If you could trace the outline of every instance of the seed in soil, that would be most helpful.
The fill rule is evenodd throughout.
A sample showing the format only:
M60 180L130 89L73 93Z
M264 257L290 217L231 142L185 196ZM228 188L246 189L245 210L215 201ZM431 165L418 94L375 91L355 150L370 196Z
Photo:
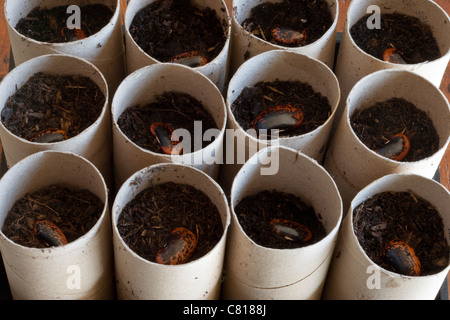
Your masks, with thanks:
M294 80L282 81L277 80L273 81L261 81L251 86L244 87L239 95L233 102L231 106L231 110L236 120L242 128L244 130L252 129L259 116L263 120L267 117L271 121L264 125L265 128L270 128L272 120L277 119L277 124L284 126L288 123L288 127L280 131L280 137L291 137L304 134L314 130L325 123L331 113L331 107L327 98L314 90L308 83ZM259 121L262 125L264 121ZM275 112L268 112L271 110Z
M17 136L29 141L39 136L45 141L34 141L37 142L48 142L62 138L71 138L79 134L95 122L100 116L105 103L105 96L100 88L93 80L88 77L77 75L57 75L40 72L30 77L15 93L8 98L2 111L2 122L11 133ZM53 134L49 133L55 130L62 130ZM42 133L50 129L47 135Z
M172 231L168 241L164 248L158 251L155 260L156 263L170 265L177 265L186 263L192 256L197 246L197 237L189 230L183 227L178 227Z
M68 42L80 40L81 40L87 37L86 36L85 32L81 29L76 28L72 29L70 29L66 26L64 26L61 30L61 36Z
M426 111L420 110L417 106L403 98L399 98L395 97L385 101L378 101L371 105L362 107L354 111L350 118L351 126L355 134L364 145L372 150L376 150L385 145L385 143L400 132L409 139L409 151L402 161L407 162L418 161L431 156L439 149L439 137L431 119ZM395 139L394 142L406 142L404 141Z
M294 129L299 126L300 126L304 119L303 111L299 108L286 103L285 105L280 105L268 108L260 112L252 122L252 127L256 130L266 129L267 130L276 129L283 130L290 129Z
M383 55L387 49L394 49L401 53L401 59L407 64L416 64L437 59L441 56L439 47L430 26L424 23L418 18L398 13L387 13L380 16L381 28L367 28L367 21L370 17L370 14L365 15L351 27L350 32L352 38L360 49L368 54L378 59L383 60ZM394 63L398 62L390 61Z
M281 44L295 45L298 46L306 41L307 37L307 35L306 30L299 31L293 30L289 28L283 27L281 27L277 25L271 30L272 37L275 41Z
M353 225L354 233L363 250L374 263L387 270L398 273L405 271L404 275L419 274L423 276L437 273L448 267L450 250L442 217L433 205L410 190L405 191L387 191L375 194L358 205L353 211ZM397 239L403 242L393 241Z
M2 110L1 113L1 118L4 122L8 122L13 116L14 112L12 108L10 107L5 106Z
M383 54L383 60L387 62L399 64L406 64L401 55L402 55L402 52L394 48L388 48Z
M144 7L137 12L130 25L129 30L133 39L142 50L149 55L159 61L164 62L169 62L173 60L175 55L197 51L196 56L204 58L208 61L211 61L219 55L227 40L228 26L228 20L219 18L215 10L208 7L198 8L195 1L185 0L157 0ZM204 63L205 60L198 58L193 60Z
M41 143L50 143L59 142L65 140L69 138L66 132L63 130L52 128L54 129L50 129L44 130L40 132L36 136L29 140L32 142Z
M241 24L244 30L263 40L277 45L281 45L287 47L297 47L310 44L321 38L326 31L331 27L333 21L327 1L321 0L283 0L275 3L267 1L252 8L248 16Z
M188 131L193 138L191 139L190 152L194 152L204 148L212 142L205 139L196 139L195 125L201 125L201 131L202 137L208 129L217 129L216 122L201 101L186 93L169 91L155 96L153 101L145 105L136 105L128 107L119 117L117 122L120 129L130 140L140 147L158 153L164 153L158 140L154 134L150 134L149 129L151 125L155 122L163 123L170 126L175 132L178 129L184 129ZM187 141L180 143L178 148L182 147L187 148L188 143ZM174 149L172 154L182 153L182 149ZM201 145L195 142L201 140ZM177 141L173 136L171 140ZM183 137L180 135L181 142ZM167 132L166 136L170 135ZM185 154L188 151L184 150Z
M90 36L98 32L107 25L113 16L113 12L108 6L101 4L96 4L80 5L80 1L76 0L71 3L79 6L81 15L80 19L81 23L81 29L71 29L67 28L67 20L71 17L67 12L68 5L52 7L54 8L37 7L30 11L27 16L19 20L15 27L17 31L23 35L38 41L50 43L60 43L80 40Z
M404 275L413 276L420 276L421 272L421 265L419 259L416 255L414 249L409 246L408 244L401 240L396 239L389 242L383 252L383 257L387 262L396 272Z
M186 184L167 182L168 183L157 184L143 190L125 205L120 214L117 222L117 226L120 236L132 251L146 260L154 262L159 251L170 244L162 259L166 262L176 262L181 257L185 263L199 259L212 250L222 237L224 230L219 211L206 194L200 190ZM182 227L197 235L193 236L186 232L171 234L175 230ZM196 246L193 245L196 239Z
M312 234L310 230L305 226L297 222L284 219L273 219L270 223L273 227L274 231L283 238L289 241L302 242L306 242L312 239Z
M12 241L20 245L33 248L46 248L49 246L68 243L74 241L88 232L97 222L103 211L104 207L104 203L94 194L88 190L84 189L80 190L67 188L59 185L53 185L28 193L16 201L7 215L2 230L3 234Z
M67 238L58 226L52 222L47 220L43 220L41 221L36 221L34 230L39 236L42 240L50 246L60 246L64 245L68 243Z
M410 142L407 136L401 133L395 135L383 146L375 151L382 156L383 156L392 160L398 161L402 161L407 155L410 149Z
M326 232L320 217L313 208L304 203L300 198L293 194L271 190L264 190L255 194L244 197L234 208L239 223L247 236L259 245L276 249L292 249L307 246L315 243L321 240L326 236Z
M198 54L198 51L190 51L192 52L187 52L177 55L171 59L171 62L174 63L182 64L193 68L205 65L208 61L206 57L203 56Z
M173 129L169 124L159 122L155 122L151 124L150 129L151 133L156 137L161 147L161 150L166 154L173 155L177 154L178 155L182 153L182 145L174 138Z

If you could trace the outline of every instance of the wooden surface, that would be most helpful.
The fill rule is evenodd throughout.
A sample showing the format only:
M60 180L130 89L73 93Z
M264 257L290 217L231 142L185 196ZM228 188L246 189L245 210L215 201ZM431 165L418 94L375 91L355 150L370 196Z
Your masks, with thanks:
M4 0L0 0L1 15L0 20L0 79L2 79L7 73L9 69L10 44L3 10ZM446 188L450 190L450 146L444 156L440 165L440 181ZM339 0L340 5L339 10L338 32L342 31L344 25L346 12L348 6L351 0ZM445 96L450 100L450 64L449 64L440 87ZM439 5L450 15L450 0L434 0ZM232 6L232 0L225 0L231 12ZM126 0L121 0L122 6L124 9L126 6ZM450 284L450 273L447 280ZM0 142L0 151L1 149L1 140Z

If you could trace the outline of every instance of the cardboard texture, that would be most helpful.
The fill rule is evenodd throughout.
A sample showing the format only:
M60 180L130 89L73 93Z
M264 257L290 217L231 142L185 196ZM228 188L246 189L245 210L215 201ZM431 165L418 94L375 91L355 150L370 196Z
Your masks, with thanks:
M227 39L220 54L216 58L202 66L194 68L196 70L207 76L218 87L220 91L224 90L225 84L228 80L230 36L231 30L230 16L226 5L223 0L192 0L192 4L200 8L208 7L216 11L219 20L226 21L228 26L225 32ZM145 66L162 62L150 56L139 47L132 37L129 30L131 24L138 11L157 0L131 0L128 4L125 16L125 33L126 55L127 72L129 74Z
M371 182L385 175L393 173L415 173L432 179L450 141L450 105L442 92L429 81L413 72L405 70L381 70L363 78L354 86L348 97L346 107L332 139L329 144L324 166L335 180L339 188L344 204L344 213L348 208L350 202L357 193ZM378 154L364 145L356 135L351 126L350 119L353 113L357 110L365 107L369 107L375 103L387 100L394 97L402 98L414 104L417 108L426 112L432 121L439 137L439 149L431 156L418 161L411 162L391 160Z
M189 166L174 164L157 164L143 169L137 172L127 180L119 191L115 200L112 211L113 235L118 299L149 300L207 300L218 299L220 294L223 263L225 251L226 238L230 222L230 214L228 204L225 196L219 185L210 177L201 171ZM117 227L117 222L121 212L126 204L130 201L140 192L156 184L161 184L166 182L188 184L205 193L216 206L221 216L224 232L220 240L211 251L199 259L180 265L163 265L144 259L131 250L121 237Z
M21 64L26 61L38 56L52 54L67 54L77 56L86 60L97 66L99 70L103 73L108 83L111 94L111 99L113 94L125 75L125 53L121 19L120 0L96 0L95 3L103 4L111 8L114 14L109 23L97 33L84 39L76 41L64 43L51 43L41 42L24 36L17 31L15 27L20 19L26 17L30 11L39 6L50 8L63 5L73 5L73 2L69 0L29 0L23 1L9 0L5 0L4 14L5 13L11 46L16 66ZM79 5L92 3L89 0L78 1Z
M450 269L450 265L440 272L432 275L412 277L392 272L375 265L368 257L360 245L353 228L353 210L362 202L378 193L392 191L411 191L418 196L428 201L436 208L443 220L445 230L449 230L450 224L450 217L448 209L450 205L450 193L440 184L430 179L414 174L391 174L378 179L367 186L356 195L353 200L344 221L333 256L324 291L323 298L327 300L431 300L435 299ZM446 231L446 241L450 244L450 234Z
M3 109L8 98L27 82L30 77L39 72L43 72L54 75L79 75L91 78L99 87L105 96L105 102L102 112L97 120L85 130L76 136L60 142L50 143L34 143L19 137L13 134L0 121L0 135L2 142L8 168L10 168L25 157L37 152L47 150L56 150L72 152L85 158L94 164L102 173L109 187L112 185L111 146L111 130L108 86L104 77L98 69L92 64L78 57L58 54L59 55L45 55L30 59L18 66L8 73L0 84L0 109Z
M7 215L14 203L26 194L54 184L74 189L87 189L99 197L104 203L104 209L97 223L81 237L74 241L62 246L43 249L24 247L13 242L0 231L0 247L13 299L22 300L91 300L114 299L113 259L111 226L107 187L103 177L93 164L81 157L69 152L47 150L30 155L8 170L0 181L0 230L2 229Z
M111 108L113 124L113 146L116 188L118 189L126 179L140 169L157 163L168 162L188 164L196 167L217 179L219 166L222 161L222 147L225 131L227 114L225 108L225 102L219 90L206 76L191 68L177 64L165 63L159 63L142 68L129 75L122 83L115 94ZM157 153L141 148L129 139L121 130L117 122L121 114L129 107L137 105L143 106L154 101L156 96L165 92L181 92L189 94L200 101L216 122L219 131L216 139L203 149L179 156ZM194 133L191 139L196 138Z
M342 202L335 183L325 170L314 160L291 148L279 146L270 146L259 151L242 167L235 179L232 188L230 202L232 220L228 239L225 266L224 299L319 299L342 218ZM312 206L324 225L327 235L320 241L304 247L295 249L275 249L262 246L254 242L243 230L234 211L235 206L245 197L264 190L274 190L293 194L297 196L308 205ZM277 169L269 174L260 174L270 168ZM272 166L278 162L278 166Z
M225 135L226 159L234 158L233 162L229 160L221 167L220 180L225 192L229 194L233 179L246 160L257 151L271 144L286 146L301 151L319 162L323 159L334 119L335 112L338 106L340 97L339 83L331 70L323 63L313 58L293 52L282 50L272 50L256 56L245 62L233 76L229 83L226 101L227 115L227 127L234 135ZM277 139L269 140L258 139L242 128L236 120L231 108L234 102L239 96L245 87L252 86L261 81L270 82L275 80L288 81L299 81L308 83L317 92L328 98L331 109L331 113L327 121L314 130L304 134L292 137L281 137Z
M450 37L447 36L450 32L450 18L446 12L438 5L434 1L376 0L359 0L351 2L347 10L347 14L336 64L335 72L340 84L342 93L342 100L335 119L339 120L344 110L347 97L353 86L363 77L378 70L393 69L410 70L426 78L436 86L439 87L447 66L450 60ZM395 12L412 16L429 25L438 44L441 54L440 58L433 61L416 64L397 64L382 61L366 53L357 46L350 34L351 27L360 19L367 14L368 7L373 5L378 6L381 14Z

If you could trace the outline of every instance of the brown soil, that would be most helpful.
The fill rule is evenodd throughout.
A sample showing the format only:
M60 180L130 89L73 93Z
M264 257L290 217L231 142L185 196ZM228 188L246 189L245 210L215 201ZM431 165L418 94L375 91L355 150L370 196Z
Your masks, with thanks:
M141 257L154 262L156 253L164 247L169 238L171 231L178 227L187 228L197 236L197 247L190 261L198 259L210 251L218 242L222 236L224 231L219 212L217 208L203 192L188 185L169 182L162 184L156 185L141 192L125 206L120 214L117 224L120 235L130 248Z
M150 125L154 122L162 122L171 125L174 130L179 129L187 129L191 134L191 151L195 152L194 121L201 121L202 127L202 135L207 129L218 128L213 118L203 106L201 102L188 94L179 92L166 92L155 97L155 102L142 106L139 105L128 108L121 114L118 120L118 125L122 131L128 138L141 147L154 152L162 152L161 147L156 137L151 134L150 129ZM202 141L202 149L212 142L209 141Z
M420 261L422 268L422 275L428 275L439 272L448 265L449 257L449 246L447 242L442 218L433 206L427 201L410 192L383 192L368 199L353 210L354 230L359 242L370 259L378 265L388 270L395 271L383 258L382 253L387 244L394 239L400 239L413 248Z
M304 134L312 131L323 124L328 119L331 114L331 107L327 98L316 92L313 89L309 84L298 81L281 81L277 80L272 82L260 82L251 87L245 87L239 96L232 104L231 109L236 120L244 130L250 129L253 120L261 111L278 105L289 104L302 109L304 116L304 120L300 126L292 129L280 130L280 137L290 137Z
M414 64L428 61L432 61L440 57L440 51L431 29L429 26L423 23L417 18L396 13L391 14L381 14L381 29L374 28L370 30L367 26L367 21L370 15L365 16L352 26L350 30L352 38L359 47L367 53L383 61L383 55L384 51L390 48L394 48L402 52L401 56L407 64Z
M316 214L313 208L307 205L298 197L292 194L285 193L274 190L265 190L244 198L236 205L234 209L240 224L247 235L258 244L266 247L279 249L298 248L313 244L321 240L327 235L321 221L321 217ZM312 239L303 243L289 240L281 236L274 232L270 223L273 219L285 219L299 223L305 226L312 232Z
M35 222L42 220L49 220L59 227L66 237L69 243L79 238L89 231L95 224L103 212L104 204L98 197L88 190L72 190L61 186L53 185L42 189L35 192L29 193L17 201L6 217L2 231L9 239L18 244L29 247L38 248L47 248L49 245L43 241L34 230Z
M101 113L105 102L105 96L97 85L89 77L75 76L57 76L41 73L37 73L32 77L8 99L1 113L1 119L6 128L14 134L27 140L34 138L43 130L55 128L64 130L68 134L69 138L77 135L87 128L97 120Z
M154 2L140 10L134 18L130 26L130 33L135 41L141 49L152 57L160 61L165 62L171 61L174 56L187 52L196 51L210 61L214 59L222 50L227 39L228 21L220 21L215 11L209 8L201 9L194 7L190 0L160 0Z
M328 5L325 0L284 0L283 2L277 3L272 3L266 2L252 8L250 15L247 19L242 22L242 27L256 36L262 39L275 44L290 47L300 46L297 44L285 44L278 42L273 38L271 30L276 26L285 27L299 32L306 30L307 37L305 42L300 45L306 45L314 42L322 36L331 26L333 22Z
M375 150L383 145L396 134L403 132L410 139L410 150L403 161L417 161L433 155L439 148L439 137L433 124L427 113L419 109L413 104L402 98L393 98L386 101L376 103L372 106L355 111L351 118L351 125L355 133L361 141L370 149Z
M34 9L24 18L20 19L15 28L21 34L38 41L50 43L57 43L68 42L78 39L73 39L71 31L66 31L66 37L61 34L63 28L67 26L67 21L74 13L66 13L67 6L58 6L50 9L38 7ZM99 4L92 4L90 5L79 5L81 15L80 19L81 23L81 27L86 37L88 37L100 31L111 19L114 13L107 6ZM76 5L78 1L74 1L70 4Z

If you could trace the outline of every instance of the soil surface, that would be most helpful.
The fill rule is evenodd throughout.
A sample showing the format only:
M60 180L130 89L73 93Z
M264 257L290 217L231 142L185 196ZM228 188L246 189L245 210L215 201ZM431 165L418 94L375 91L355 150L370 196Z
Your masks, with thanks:
M53 8L42 8L38 7L34 9L24 18L20 19L15 28L21 34L38 41L50 43L57 43L68 42L81 39L75 36L74 30L63 29L67 26L68 19L73 15L74 12L66 13L68 6L58 6ZM81 28L86 38L98 32L109 23L114 14L109 7L99 4L92 4L88 5L79 5L81 17L80 16ZM76 5L76 0L72 4ZM71 18L69 22L73 22Z
M173 130L180 129L187 129L191 134L191 152L196 151L195 144L194 129L195 121L201 121L202 129L202 136L205 131L209 129L217 128L215 121L204 107L201 102L188 94L179 92L166 92L155 97L155 101L144 106L137 105L126 109L120 116L117 122L121 130L128 138L141 147L154 152L162 153L161 147L157 139L150 131L150 125L155 122L160 122L171 125ZM212 142L202 140L202 149Z
M427 201L410 192L382 192L368 199L353 210L354 228L355 233L362 247L371 260L383 268L396 272L383 258L383 250L391 240L400 239L412 247L419 259L422 267L422 275L429 275L441 271L448 265L449 257L449 246L447 242L442 218L433 206Z
M430 26L423 23L417 18L396 13L391 14L381 14L381 29L375 28L371 29L367 27L367 21L371 15L366 15L351 27L350 32L353 39L360 48L367 53L383 61L383 54L387 49L392 48L400 50L402 59L408 64L415 64L427 61L432 61L437 59L441 56L439 48L431 30Z
M275 44L290 47L295 47L309 44L314 42L320 38L333 24L333 20L327 2L323 0L284 0L283 2L277 3L270 3L266 2L252 8L250 15L247 19L242 22L242 27L256 36L262 39ZM281 43L275 40L272 34L272 29L278 26L299 32L306 31L306 40L300 44Z
M370 149L375 150L381 147L395 135L402 132L407 136L410 141L410 149L403 161L417 161L428 157L434 154L439 148L439 137L433 124L426 112L419 109L413 104L402 98L393 98L386 101L376 103L369 107L356 110L350 118L352 128L360 140Z
M98 86L89 77L75 76L66 76L50 75L40 72L31 77L15 94L9 97L1 113L1 119L6 128L14 134L27 140L35 138L41 131L54 128L64 130L70 138L77 135L94 123L99 117L105 104L105 96Z
M312 131L323 124L328 119L331 114L331 107L327 98L316 92L313 89L309 84L298 81L281 81L277 80L272 82L260 82L251 87L245 87L236 100L232 103L231 108L236 120L243 129L247 130L251 128L252 121L257 117L260 112L271 107L287 104L300 108L305 118L299 127L288 129L284 129L279 132L280 137L290 137L304 134Z
M316 214L313 208L307 205L298 197L292 194L280 192L273 190L265 190L244 198L236 205L234 209L240 224L247 235L256 243L266 247L280 249L299 248L313 244L321 240L327 235L321 221L321 217ZM302 224L308 228L312 234L311 240L304 242L293 241L285 238L276 233L270 223L274 219L284 219Z
M228 21L220 21L218 16L215 11L210 8L199 9L192 4L190 0L160 0L154 2L140 10L134 18L129 28L132 37L142 50L152 57L162 62L169 62L176 56L187 52L198 51L198 54L204 57L209 61L213 60L222 50L227 39Z
M67 239L68 243L72 242L85 234L94 226L103 212L104 204L98 197L88 190L73 190L55 185L51 185L35 192L29 193L17 201L6 217L2 231L8 238L16 243L27 247L40 248L45 248L50 246L34 231L35 221L46 220L54 223L63 232Z
M180 227L188 228L197 238L197 248L189 261L196 260L212 250L222 236L224 231L219 212L217 208L203 192L188 185L169 182L153 186L141 192L125 206L119 216L117 224L120 235L130 248L141 257L154 262L157 252L164 247L174 229Z

